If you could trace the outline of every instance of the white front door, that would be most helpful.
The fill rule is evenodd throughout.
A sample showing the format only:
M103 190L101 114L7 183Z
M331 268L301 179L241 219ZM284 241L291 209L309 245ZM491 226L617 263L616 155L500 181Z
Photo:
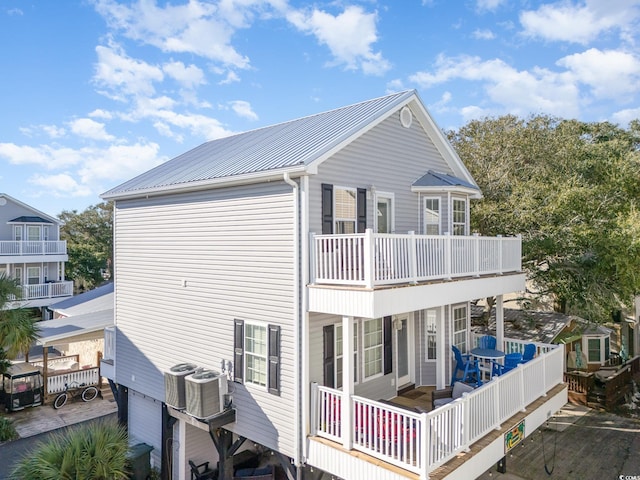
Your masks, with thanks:
M387 193L376 193L376 229L377 233L393 233L395 228L394 223L393 198L393 194Z
M411 383L411 376L410 359L412 358L411 351L411 340L409 317L406 315L399 315L394 317L393 323L395 335L395 356L396 362L395 366L396 376L396 387L400 388L404 385Z

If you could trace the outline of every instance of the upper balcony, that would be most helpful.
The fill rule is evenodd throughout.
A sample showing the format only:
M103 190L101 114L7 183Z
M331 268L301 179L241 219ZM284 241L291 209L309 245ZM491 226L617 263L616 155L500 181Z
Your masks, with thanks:
M66 241L62 240L60 241L0 241L0 263L11 263L22 262L26 263L38 261L68 261Z
M439 299L432 305L423 301L406 306L402 311L416 310L483 297L513 292L524 288L524 276L521 272L521 237L452 236L448 235L378 234L368 230L362 234L340 235L311 235L311 264L309 298L309 311L375 318L396 312L385 311L384 304L389 305L395 300L405 302L412 299L429 297ZM452 289L448 287L454 279L461 288ZM468 292L468 298L459 296L462 291ZM408 289L388 288L401 286L412 287Z
M28 307L36 307L47 306L53 303L52 300L60 300L64 298L73 296L73 289L74 285L73 281L52 281L44 283L25 285L20 286L22 292L20 298L10 297L8 304L8 308Z

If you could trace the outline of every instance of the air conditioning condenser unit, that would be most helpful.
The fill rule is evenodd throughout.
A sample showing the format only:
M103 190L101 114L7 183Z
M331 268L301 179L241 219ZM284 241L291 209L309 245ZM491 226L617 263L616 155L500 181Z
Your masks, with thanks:
M186 413L200 419L205 419L216 415L222 412L225 406L225 396L228 392L226 376L212 370L203 370L189 375L185 378L186 400Z
M185 377L193 373L197 370L197 365L190 363L180 363L172 367L164 373L165 389L165 403L174 408L182 410L186 408L185 383Z

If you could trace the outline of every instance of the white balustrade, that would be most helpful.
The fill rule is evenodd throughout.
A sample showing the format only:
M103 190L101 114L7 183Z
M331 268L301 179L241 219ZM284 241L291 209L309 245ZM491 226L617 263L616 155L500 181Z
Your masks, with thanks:
M47 255L62 255L67 254L67 248L66 241L0 241L0 256Z
M73 385L77 386L82 385L97 385L99 382L99 367L91 367L93 368L82 369L55 375L48 376L47 381L47 394L54 394L59 393L65 390L65 384Z
M490 274L497 274L521 270L521 237L482 237L478 235L469 236L397 234L377 234L368 229L364 234L344 235L312 235L312 282L319 284L338 284L367 286L384 285Z
M420 414L398 407L352 395L350 406L352 410L352 448L420 475L420 478L428 478L429 473L464 451L468 450L470 446L535 401L556 385L562 383L562 348L548 344L546 351L535 358L500 376L456 400L427 413ZM341 391L313 384L312 397L314 434L341 443L340 411L344 398Z

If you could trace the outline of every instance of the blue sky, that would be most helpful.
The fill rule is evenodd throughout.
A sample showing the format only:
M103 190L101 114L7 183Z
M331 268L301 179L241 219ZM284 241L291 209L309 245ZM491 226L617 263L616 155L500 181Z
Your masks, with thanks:
M280 0L111 1L0 0L0 190L53 216L64 210L82 210L101 201L99 194L156 165L211 139L319 112L405 89L416 89L441 129L455 129L474 119L511 113L523 117L539 113L588 121L610 121L626 127L629 121L640 117L640 1L623 0L553 1L486 0L344 0L311 2Z

